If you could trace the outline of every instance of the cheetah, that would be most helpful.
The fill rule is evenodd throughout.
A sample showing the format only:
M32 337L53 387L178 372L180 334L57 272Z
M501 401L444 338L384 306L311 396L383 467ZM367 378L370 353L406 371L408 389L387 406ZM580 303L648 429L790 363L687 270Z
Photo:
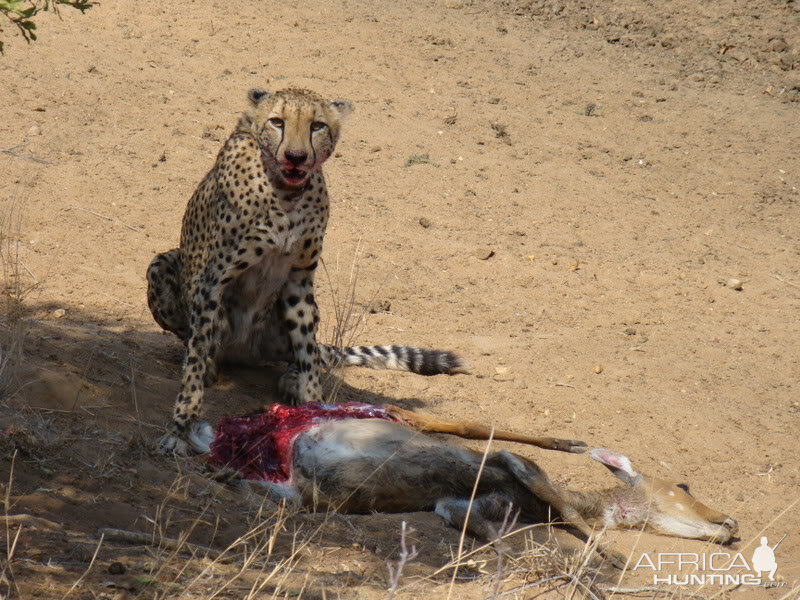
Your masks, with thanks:
M454 353L403 346L366 346L342 348L316 343L319 314L314 295L314 279L329 215L329 201L321 165L333 154L343 121L354 108L347 100L328 101L308 90L288 89L272 93L256 88L248 92L249 105L217 156L214 166L198 186L185 211L179 247L155 256L147 271L148 305L156 322L184 342L181 387L175 403L171 430L158 442L162 453L188 454L199 450L213 430L199 419L205 388L215 381L219 363L257 366L269 362L286 362L290 365L279 381L280 401L291 404L323 400L322 377L327 368L352 365L408 371L422 375L453 374L469 370L464 361Z

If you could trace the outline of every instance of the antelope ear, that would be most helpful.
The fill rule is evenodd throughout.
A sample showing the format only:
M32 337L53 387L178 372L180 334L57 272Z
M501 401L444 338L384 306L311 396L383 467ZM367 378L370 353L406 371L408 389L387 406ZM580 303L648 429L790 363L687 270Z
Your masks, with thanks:
M260 88L253 88L248 91L248 98L253 105L256 106L262 101L267 98L269 98L272 94Z
M600 448L596 448L589 451L589 456L594 460L601 463L611 471L613 475L629 485L634 485L643 477L633 469L629 458L619 453L609 450Z
M344 118L350 114L354 111L353 103L349 100L336 100L330 103L330 108L338 114L340 118Z

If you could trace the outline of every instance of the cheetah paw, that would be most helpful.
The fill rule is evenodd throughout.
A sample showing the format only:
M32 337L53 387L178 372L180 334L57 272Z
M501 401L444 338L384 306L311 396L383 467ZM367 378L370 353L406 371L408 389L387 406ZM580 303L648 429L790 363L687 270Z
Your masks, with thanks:
M302 404L304 399L300 389L300 374L294 367L290 367L288 371L282 375L279 381L279 396L281 403L292 406L296 406Z
M200 421L191 426L187 435L182 435L174 431L167 433L158 440L158 452L164 455L188 456L202 454L208 454L210 451L210 446L215 436L214 430L208 422Z

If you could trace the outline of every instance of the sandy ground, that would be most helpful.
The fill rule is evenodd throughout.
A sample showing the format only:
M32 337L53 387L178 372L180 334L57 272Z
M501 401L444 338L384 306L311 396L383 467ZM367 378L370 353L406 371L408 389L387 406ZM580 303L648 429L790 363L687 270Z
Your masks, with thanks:
M740 520L740 541L726 549L648 534L614 533L636 559L644 552L740 552L749 559L761 535L784 540L777 551L779 588L739 587L730 598L794 598L800 583L800 464L797 440L800 411L800 9L793 0L595 2L416 0L396 3L311 0L295 6L270 1L224 5L203 0L105 2L85 14L42 15L39 42L29 46L5 29L6 53L0 61L0 149L0 179L7 292L23 291L23 304L2 314L0 333L6 348L22 340L23 359L3 373L1 480L8 514L30 513L58 525L25 524L1 583L13 597L61 597L88 568L103 528L111 527L176 538L191 529L191 541L220 550L259 523L272 545L257 567L275 571L264 591L279 597L386 597L386 560L398 558L401 520L409 521L419 554L405 569L401 597L481 597L527 584L565 567L531 552L503 572L500 588L492 586L498 568L492 552L478 553L449 590L450 571L437 572L456 553L459 537L432 515L331 517L275 515L275 509L204 479L197 461L167 461L148 452L168 418L179 378L180 346L153 323L146 305L144 271L153 254L175 247L185 204L245 105L246 89L299 86L354 101L356 110L326 171L333 203L318 291L326 340L335 325L335 306L357 274L353 339L359 343L403 343L452 349L473 363L473 375L433 378L353 370L345 373L345 398L398 404L445 418L466 418L513 430L577 438L626 453L643 472L689 483L698 498ZM104 542L74 597L210 597L241 565L114 540ZM207 397L209 417L246 412L272 399L274 373L228 372ZM611 485L611 475L584 457L523 450L560 482L582 489ZM257 575L254 565L217 597L243 598ZM5 562L18 530L15 525L0 531ZM651 573L626 573L624 585L651 584ZM548 589L544 584L504 596L526 598ZM691 589L710 597L729 587L708 585Z

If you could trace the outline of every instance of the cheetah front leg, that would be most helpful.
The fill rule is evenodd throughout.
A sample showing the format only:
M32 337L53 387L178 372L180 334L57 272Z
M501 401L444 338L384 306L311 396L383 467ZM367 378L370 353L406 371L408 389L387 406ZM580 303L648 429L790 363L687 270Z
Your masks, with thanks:
M280 387L283 402L294 405L309 401L322 402L322 361L319 348L316 342L316 331L319 320L318 310L314 297L313 283L316 263L308 267L293 267L281 294L284 324L290 339L294 361L289 367L289 371L281 378Z
M220 270L215 261L211 261L196 286L190 309L190 329L185 351L182 369L181 389L174 406L171 430L159 440L159 450L163 453L185 455L190 452L190 439L204 432L204 438L211 428L206 424L198 421L201 410L210 363L215 355L214 348L220 344L221 303L224 287L221 281ZM191 443L194 447L203 445Z
M203 274L195 284L189 312L189 334L186 344L180 392L175 402L172 425L169 432L159 440L159 449L162 453L185 455L193 451L203 453L214 435L213 429L206 423L199 421L206 384L212 383L216 370L216 362L227 331L223 300L226 289L238 276L261 258L265 251L262 239L245 239L241 236L234 240L222 240L220 247L229 246L235 248L236 262L226 261L223 254L215 254L203 270Z

